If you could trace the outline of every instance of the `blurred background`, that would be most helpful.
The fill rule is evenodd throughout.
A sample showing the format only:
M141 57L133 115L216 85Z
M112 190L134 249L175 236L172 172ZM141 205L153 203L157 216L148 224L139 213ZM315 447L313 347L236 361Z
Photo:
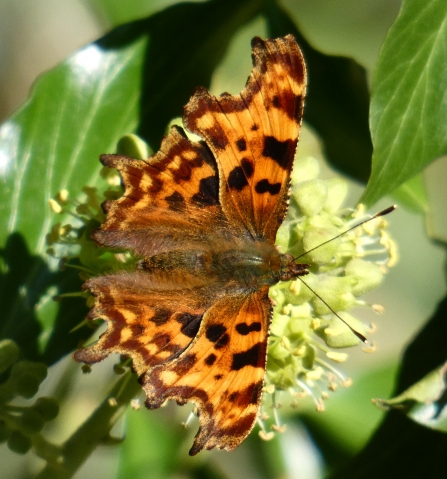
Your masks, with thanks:
M305 421L291 419L286 433L272 447L282 456L287 468L287 478L320 478L324 467L319 451L322 442L337 443L340 455L351 456L362 447L379 421L382 413L371 405L371 397L389 397L403 348L434 310L445 289L443 252L427 238L424 217L400 208L389 217L391 234L398 243L401 261L390 272L380 289L365 298L372 303L381 303L386 312L378 318L366 309L362 318L367 323L372 320L378 327L373 339L378 348L374 354L365 354L359 348L352 350L351 359L338 368L355 381L351 388L339 391L329 399L324 413L317 414L310 403L298 407ZM72 53L101 36L114 26L152 13L176 2L164 0L101 0L82 1L68 0L0 0L0 117L2 121L25 102L36 76L56 65ZM397 16L401 3L397 0L288 0L283 2L310 43L322 52L353 57L371 73L387 31ZM114 360L95 366L90 376L81 376L79 367L69 357L55 365L43 387L45 393L52 394L64 387L70 387L59 425L64 422L65 430L49 431L53 438L61 440L95 407L112 376L110 370ZM160 411L132 411L128 418L129 431L138 431L137 438L129 433L123 447L132 448L133 454L143 458L158 454L153 449L162 438L164 428L175 427L188 416L183 409L170 406ZM259 18L242 29L231 44L224 60L215 73L212 83L212 93L240 92L250 68L249 39L266 31L263 19ZM197 459L184 458L184 474L170 477L188 477L189 460L208 462L219 477L249 477L266 477L260 474L250 439L232 454L217 451L201 453ZM101 479L118 477L120 451L114 447L105 446L98 449L77 474L76 478L93 477ZM5 445L0 445L1 476L13 479L32 477L32 471L39 467L39 462L30 452L22 458L10 452ZM318 140L309 129L305 127L299 151L324 160ZM190 429L179 453L185 455L197 425L196 421ZM363 185L353 184L349 204L354 205L363 190ZM75 387L64 384L64 377L71 374L79 374ZM374 206L375 212L395 202L391 197ZM243 71L235 72L231 65L240 64L240 55L244 55ZM116 429L116 436L122 435L124 426L121 422ZM436 196L438 185L431 185L430 194ZM147 471L143 477L158 477Z

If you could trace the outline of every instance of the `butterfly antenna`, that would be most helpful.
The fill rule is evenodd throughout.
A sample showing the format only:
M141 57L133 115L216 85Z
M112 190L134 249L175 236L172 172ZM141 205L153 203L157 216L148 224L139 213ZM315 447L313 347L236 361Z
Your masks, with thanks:
M348 324L331 306L304 281L298 276L297 278L319 299L323 302L330 311L348 327L355 336L360 339L363 343L367 344L368 342L366 337L357 331Z
M296 260L305 255L336 239L344 235L350 231L376 218L387 215L396 209L398 205L393 205L377 213L373 216L351 227L343 232L311 249L294 258Z

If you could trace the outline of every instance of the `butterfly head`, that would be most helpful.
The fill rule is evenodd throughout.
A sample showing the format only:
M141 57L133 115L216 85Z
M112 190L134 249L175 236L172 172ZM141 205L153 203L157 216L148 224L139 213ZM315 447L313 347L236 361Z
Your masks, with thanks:
M296 262L294 257L290 254L285 254L281 256L281 267L279 273L279 281L288 281L295 278L299 276L303 276L309 274L308 268L311 266L309 264L299 263Z

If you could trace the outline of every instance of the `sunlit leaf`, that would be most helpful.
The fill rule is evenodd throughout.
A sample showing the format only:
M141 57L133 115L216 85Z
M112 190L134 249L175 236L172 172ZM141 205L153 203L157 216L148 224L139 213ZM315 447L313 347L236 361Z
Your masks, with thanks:
M432 161L447 152L447 135L445 126L447 122L447 63L446 59L447 41L447 3L443 0L404 0L399 16L390 30L382 49L373 80L370 119L374 149L371 180L363 197L363 203L372 204L419 173Z
M118 27L109 34L75 54L65 62L42 76L36 83L28 102L0 128L0 176L3 186L0 192L0 245L5 245L10 234L18 235L28 254L25 273L9 253L16 253L9 247L2 252L6 275L0 285L1 302L14 307L3 307L8 314L2 318L3 333L8 335L9 328L19 323L28 327L15 328L15 338L20 344L19 331L34 336L34 351L42 344L54 360L74 348L79 339L79 333L69 334L70 330L84 318L86 310L85 303L80 299L62 315L63 308L48 307L53 294L66 292L69 284L79 291L80 282L73 284L74 272L62 273L56 277L53 270L47 266L45 254L47 233L56 221L60 221L47 205L59 190L66 189L72 198L78 198L84 185L96 186L100 180L98 155L115 151L117 141L124 134L137 131L157 148L167 124L173 116L177 116L197 85L209 85L211 76L235 31L259 12L258 1L241 2L232 1L176 5L147 19ZM181 30L185 21L189 25L198 22L204 24L200 29ZM178 33L182 31L182 54L179 55ZM29 310L30 323L25 323L22 311ZM36 314L36 309L47 307L45 317ZM216 14L214 22L204 21ZM39 300L45 295L47 302Z
M395 409L404 413L413 420L424 426L447 432L447 411L445 397L447 393L446 381L447 363L441 367L431 372L419 381L411 386L405 391L397 396L389 400L381 399L375 399L374 402L377 406L385 410Z

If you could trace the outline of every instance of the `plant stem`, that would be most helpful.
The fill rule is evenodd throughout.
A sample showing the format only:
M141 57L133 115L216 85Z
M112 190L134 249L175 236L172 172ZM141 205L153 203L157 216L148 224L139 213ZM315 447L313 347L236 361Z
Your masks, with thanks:
M74 433L61 447L61 455L57 461L49 463L44 468L36 477L36 479L70 479L83 463L98 445L106 443L109 439L109 434L112 427L125 411L131 399L138 393L141 388L137 381L135 376L129 371L119 379L101 404L92 414Z

